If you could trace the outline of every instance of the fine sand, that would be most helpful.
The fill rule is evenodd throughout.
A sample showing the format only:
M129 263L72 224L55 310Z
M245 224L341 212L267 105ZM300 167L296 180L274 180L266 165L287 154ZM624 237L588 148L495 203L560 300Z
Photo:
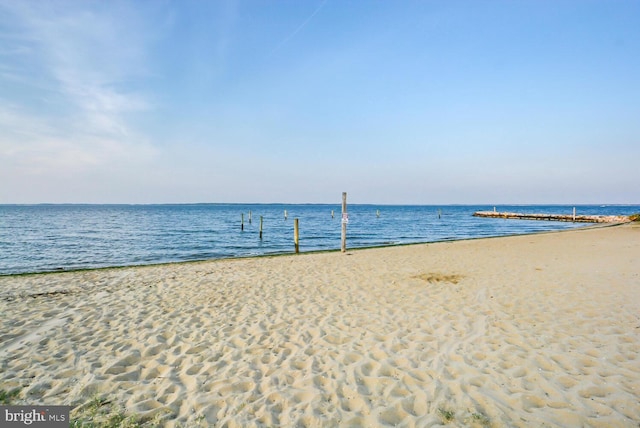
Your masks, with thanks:
M167 426L360 426L627 427L638 427L640 420L640 224L631 224L544 234L339 252L176 264L37 275L0 277L0 391L20 389L15 404L64 404L74 406L77 415L90 406L117 406L143 424Z

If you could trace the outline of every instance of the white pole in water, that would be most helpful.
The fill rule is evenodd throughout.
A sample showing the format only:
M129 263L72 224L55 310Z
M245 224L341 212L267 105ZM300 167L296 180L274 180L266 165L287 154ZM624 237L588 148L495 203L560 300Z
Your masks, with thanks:
M287 210L284 210L284 219L287 220L288 214L287 215Z
M573 207L573 222L577 221L576 220L576 209L577 208Z
M346 232L348 220L347 205L347 193L343 191L342 196L342 219L341 242L341 250L343 253L346 252Z

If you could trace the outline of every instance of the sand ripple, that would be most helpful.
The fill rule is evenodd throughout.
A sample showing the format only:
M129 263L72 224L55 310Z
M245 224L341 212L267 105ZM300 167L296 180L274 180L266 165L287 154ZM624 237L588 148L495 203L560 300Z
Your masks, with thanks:
M20 402L82 405L95 396L113 399L128 411L169 426L417 426L549 426L636 427L640 417L640 271L635 258L640 246L638 227L629 226L507 238L336 253L252 259L0 278L0 389L21 388Z

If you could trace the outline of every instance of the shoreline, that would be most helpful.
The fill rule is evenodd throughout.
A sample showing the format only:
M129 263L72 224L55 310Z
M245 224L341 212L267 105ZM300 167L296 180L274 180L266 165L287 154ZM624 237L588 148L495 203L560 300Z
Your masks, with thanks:
M283 219L282 206L273 204L255 205L240 204L236 207L222 206L161 205L152 209L143 206L115 207L98 205L94 208L82 207L15 207L6 209L8 227L0 245L5 251L0 263L0 275L66 271L213 259L294 253L292 224ZM510 222L474 218L473 213L483 207L470 205L424 206L404 205L381 207L376 211L376 205L351 204L350 209L352 218L348 230L348 246L362 248L392 244L438 242L470 237L501 236L530 233L535 231L571 228L585 224L525 222ZM301 220L300 248L303 252L340 249L339 220L329 216L328 208L312 204L291 206L289 214ZM587 206L577 209L584 214L614 214L638 211L624 206L604 207ZM520 209L541 212L569 212L571 207L557 208L547 205L531 205ZM257 219L265 216L265 240L260 239ZM256 221L243 229L242 218L252 213ZM34 220L43 216L51 221L39 224Z
M0 276L0 391L20 390L14 404L66 404L75 407L72 416L87 418L87 403L106 401L149 426L153 420L167 426L367 426L423 426L450 423L454 426L636 426L640 416L640 369L638 362L640 351L640 268L636 266L640 242L640 224L586 226L571 230L348 250L347 254L331 251L23 275Z
M96 267L66 269L62 268L55 270L29 272L9 273L0 273L0 278L7 277L13 277L70 273L77 273L91 271L99 271L113 269L140 268L158 266L156 267L195 263L204 263L220 261L265 258L274 258L286 256L295 256L308 254L337 253L341 251L339 247L334 249L325 249L302 251L297 254L293 251L289 252L274 253L240 256L234 256L204 259L180 260L145 264L115 265ZM518 233L490 236L469 237L457 239L450 239L393 244L377 245L350 248L347 244L347 251L356 251L383 248L389 248L455 242L460 242L477 240L506 238L511 237L555 233L560 233L594 228L615 227L620 226L629 222L623 223L597 223L587 224L568 229L546 230L537 231L526 233Z

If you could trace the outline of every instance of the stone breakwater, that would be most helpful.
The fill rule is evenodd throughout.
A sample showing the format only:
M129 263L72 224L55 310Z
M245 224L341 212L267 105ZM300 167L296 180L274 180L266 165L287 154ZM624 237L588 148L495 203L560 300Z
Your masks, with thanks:
M573 215L551 214L530 214L506 212L484 211L478 211L472 215L476 217L499 218L511 219L532 220L557 221L572 222L597 223L625 223L630 221L629 216L605 215Z

